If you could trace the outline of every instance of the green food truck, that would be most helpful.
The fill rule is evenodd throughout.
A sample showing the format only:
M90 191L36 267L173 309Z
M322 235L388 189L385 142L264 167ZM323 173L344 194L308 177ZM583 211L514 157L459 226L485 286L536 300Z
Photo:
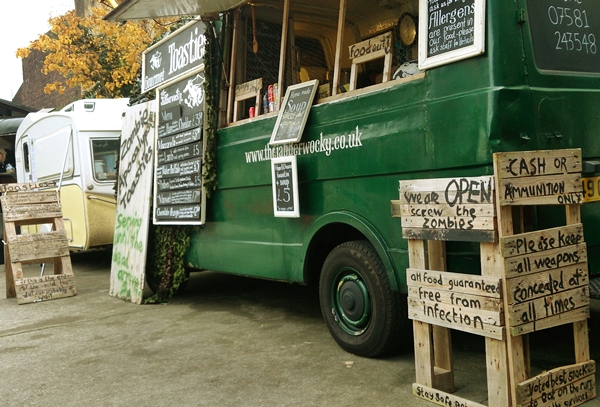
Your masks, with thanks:
M323 317L333 337L346 351L365 356L377 356L397 348L411 333L406 310L408 251L399 220L391 218L390 201L398 199L399 180L491 175L493 152L582 148L585 196L588 202L600 199L600 52L600 2L593 0L524 0L502 1L470 0L207 0L162 2L147 0L126 0L106 18L116 20L179 15L201 15L206 26L211 66L212 99L207 102L216 114L215 147L217 188L205 202L206 221L194 227L187 262L191 267L300 284L318 284ZM291 115L301 108L284 99L289 89L304 85L316 93L305 122L297 123L301 138L279 143L273 137L282 109ZM600 205L587 203L581 207L591 275L600 271ZM448 270L477 273L479 266L478 244L447 242ZM551 207L530 207L521 214L525 230L551 227L560 222L560 212Z

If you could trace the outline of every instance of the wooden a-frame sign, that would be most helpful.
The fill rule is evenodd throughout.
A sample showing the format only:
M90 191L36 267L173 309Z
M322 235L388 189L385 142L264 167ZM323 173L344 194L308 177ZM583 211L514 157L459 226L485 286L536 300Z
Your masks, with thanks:
M5 265L6 279L6 298L17 297L18 304L30 303L72 296L76 295L76 291L67 238L58 194L57 190L32 191L32 184L10 184L10 189L4 189L1 201L4 218ZM54 262L54 275L42 275L38 277L23 277L23 264L36 264ZM48 232L18 234L19 226L50 224L52 229ZM7 192L9 191L28 191L26 192Z
M392 217L402 217L403 235L408 241L410 267L407 271L409 294L409 317L413 319L415 347L416 381L413 385L413 395L438 404L476 406L482 405L453 395L454 377L450 328L485 336L486 345L488 407L553 406L579 406L595 397L595 363L590 357L587 323L589 303L587 259L579 208L583 200L581 180L581 150L575 149L494 154L494 201L490 202L486 178L474 178L404 181L400 183L400 201L392 201ZM561 325L573 323L576 362L531 377L528 344L523 338L524 334ZM445 272L445 240L480 241L481 277ZM524 233L524 226L513 215L512 207L525 205L564 205L566 210L566 226Z

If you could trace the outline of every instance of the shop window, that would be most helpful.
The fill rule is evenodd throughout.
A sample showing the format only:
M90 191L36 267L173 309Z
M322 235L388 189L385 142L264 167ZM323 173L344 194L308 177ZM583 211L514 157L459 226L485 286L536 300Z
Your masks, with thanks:
M358 0L345 3L347 8L340 13L340 0L322 0L317 3L298 0L290 0L289 21L283 22L283 2L256 2L242 7L235 12L232 50L228 107L228 123L276 111L278 105L277 94L284 96L288 86L314 79L319 79L319 99L347 93L418 73L417 64L418 0ZM240 94L239 89L262 80L262 87L259 94ZM286 32L285 57L280 58L282 34ZM340 14L345 16L343 27L338 27Z

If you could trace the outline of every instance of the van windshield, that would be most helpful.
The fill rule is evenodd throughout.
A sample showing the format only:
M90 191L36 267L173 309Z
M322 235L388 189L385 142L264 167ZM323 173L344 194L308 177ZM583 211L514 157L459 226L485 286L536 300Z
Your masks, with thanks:
M598 48L600 40L600 0L527 0L528 21L533 44L534 56L537 68L543 71L556 71L595 74L600 74L600 52Z

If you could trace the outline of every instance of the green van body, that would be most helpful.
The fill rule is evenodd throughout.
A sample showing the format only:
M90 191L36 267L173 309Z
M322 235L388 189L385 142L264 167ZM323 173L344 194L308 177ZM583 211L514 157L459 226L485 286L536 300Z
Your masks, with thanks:
M218 189L208 201L206 225L194 229L187 260L190 267L297 283L317 282L325 256L337 245L346 241L366 239L372 243L384 264L394 289L406 293L405 271L408 265L407 242L402 237L400 221L391 217L390 201L398 198L398 180L492 175L492 153L503 151L572 148L581 148L585 160L600 159L600 75L539 72L535 64L525 0L513 1L487 1L485 54L427 70L424 77L345 99L313 105L301 140L295 147L299 175L300 217L292 219L273 217L269 142L276 118L271 117L220 129L217 135ZM590 203L582 206L591 275L600 273L600 206ZM479 262L476 245L448 242L448 255L451 272L476 272ZM535 221L540 229L554 225L559 212L552 208L538 208Z

